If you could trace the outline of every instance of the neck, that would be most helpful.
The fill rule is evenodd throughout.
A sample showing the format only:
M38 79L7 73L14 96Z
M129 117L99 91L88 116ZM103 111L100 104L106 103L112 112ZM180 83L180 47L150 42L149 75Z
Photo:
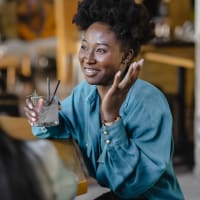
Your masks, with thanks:
M98 91L101 99L102 100L110 88L112 86L97 86Z

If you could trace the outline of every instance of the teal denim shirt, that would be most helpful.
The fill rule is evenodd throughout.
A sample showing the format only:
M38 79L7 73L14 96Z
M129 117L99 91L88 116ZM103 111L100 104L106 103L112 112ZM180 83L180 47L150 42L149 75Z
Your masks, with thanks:
M74 138L78 144L82 152L89 174L97 180L102 185L109 188L120 197L126 199L133 199L139 197L145 197L150 200L183 200L184 198L172 166L173 147L172 126L172 118L168 104L165 97L159 90L149 83L142 80L138 79L130 90L120 110L121 119L112 125L108 127L102 125L100 117L100 98L96 86L90 85L84 81L75 88L70 96L63 100L61 104L61 110L59 114L60 125L48 128L42 127L33 127L33 134L43 138L57 138L61 139Z

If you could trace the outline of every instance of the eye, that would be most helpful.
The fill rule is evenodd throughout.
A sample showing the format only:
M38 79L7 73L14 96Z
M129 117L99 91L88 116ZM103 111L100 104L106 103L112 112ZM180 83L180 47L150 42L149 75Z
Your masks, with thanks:
M87 50L87 46L83 44L80 46L81 51L82 50L86 50L85 51Z
M106 50L102 48L98 48L96 51L97 53L102 54L106 53Z

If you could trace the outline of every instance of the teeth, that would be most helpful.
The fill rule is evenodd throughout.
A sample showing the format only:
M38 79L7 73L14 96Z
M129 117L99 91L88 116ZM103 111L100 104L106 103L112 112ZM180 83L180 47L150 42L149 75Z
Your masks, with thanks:
M92 69L88 69L87 67L86 72L93 72L97 70Z
M85 74L87 75L91 75L89 76L94 75L97 73L97 70L89 68L85 68Z

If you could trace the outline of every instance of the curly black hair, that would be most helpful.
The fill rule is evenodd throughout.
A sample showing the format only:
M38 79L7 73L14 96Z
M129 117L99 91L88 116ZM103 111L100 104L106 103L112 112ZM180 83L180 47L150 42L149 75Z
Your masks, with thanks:
M81 31L85 30L92 24L96 22L101 22L109 25L112 31L116 34L117 38L121 41L124 48L133 49L134 51L134 56L137 56L140 50L141 45L149 41L154 35L154 24L150 21L150 17L148 11L144 5L136 3L134 0L83 0L78 2L78 7L77 12L73 18L72 23L76 24Z

